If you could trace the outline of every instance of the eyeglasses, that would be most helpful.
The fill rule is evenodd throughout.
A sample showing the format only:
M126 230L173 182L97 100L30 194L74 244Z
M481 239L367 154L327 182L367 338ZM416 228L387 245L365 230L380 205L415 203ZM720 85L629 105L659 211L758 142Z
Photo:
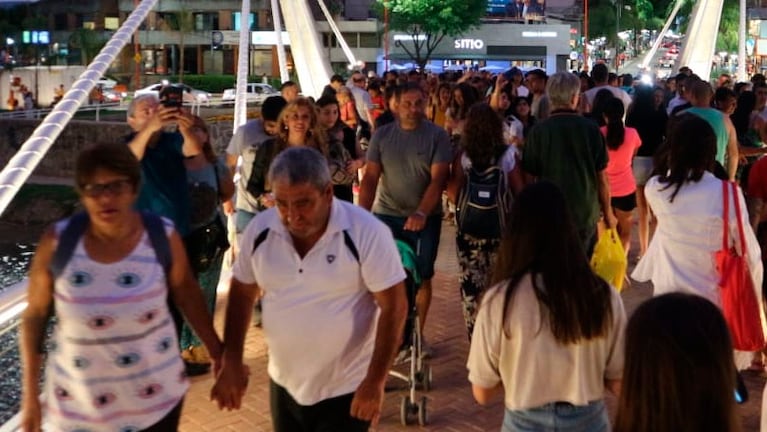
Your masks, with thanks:
M126 192L133 187L133 183L127 179L121 179L106 183L93 183L82 186L81 190L84 195L93 198L99 197L107 193L114 196L120 195Z
M353 82L364 82L365 80L365 78L361 78L361 77L359 78L353 78Z

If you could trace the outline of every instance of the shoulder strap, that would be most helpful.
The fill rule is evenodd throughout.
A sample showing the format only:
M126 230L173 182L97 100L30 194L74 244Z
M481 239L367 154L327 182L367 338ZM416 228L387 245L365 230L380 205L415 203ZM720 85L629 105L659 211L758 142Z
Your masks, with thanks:
M728 235L729 227L729 200L728 196L729 192L726 181L722 181L723 203L723 243L722 250L727 250L729 241Z
M747 254L747 248L746 248L744 231L739 202L739 196L737 186L734 182L730 182L732 189L733 198L740 240L741 256L745 258Z
M269 228L266 228L260 232L255 239L251 253L255 253L256 249L265 241L267 237L269 232Z
M74 250L79 240L83 235L89 223L88 213L82 212L71 216L67 224L60 234L58 238L57 246L49 266L54 280L61 274L74 253Z
M348 231L349 230L343 230L344 242L347 247L358 263L360 263L360 258L359 253Z
M166 277L169 275L172 264L172 254L170 248L170 244L165 230L165 226L161 217L147 212L142 212L141 217L151 245L154 250L158 260L164 270Z

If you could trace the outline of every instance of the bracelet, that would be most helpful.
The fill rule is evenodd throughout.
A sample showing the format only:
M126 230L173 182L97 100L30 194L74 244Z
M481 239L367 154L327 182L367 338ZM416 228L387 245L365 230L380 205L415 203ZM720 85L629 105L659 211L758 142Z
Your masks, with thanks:
M418 210L413 213L413 214L419 216L423 218L426 218L427 216L425 213L419 210Z

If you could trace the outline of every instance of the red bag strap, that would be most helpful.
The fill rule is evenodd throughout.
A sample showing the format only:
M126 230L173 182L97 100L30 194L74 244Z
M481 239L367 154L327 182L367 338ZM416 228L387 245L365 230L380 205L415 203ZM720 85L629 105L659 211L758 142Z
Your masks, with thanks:
M742 218L741 215L741 210L739 204L739 195L738 191L737 186L734 182L731 182L735 210L738 226L740 240L741 254L744 258L747 255L745 242L745 238Z
M728 197L729 189L727 186L728 182L722 180L723 202L723 243L722 250L729 250L729 240L728 236L729 230L729 201Z

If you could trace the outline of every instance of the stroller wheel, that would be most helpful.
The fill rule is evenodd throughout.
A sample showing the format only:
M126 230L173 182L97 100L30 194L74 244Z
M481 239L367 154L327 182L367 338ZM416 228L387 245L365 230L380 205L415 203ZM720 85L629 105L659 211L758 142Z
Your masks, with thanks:
M405 426L409 425L410 419L409 420L411 410L415 407L411 404L407 396L402 396L400 407L400 420L402 425Z
M428 424L427 405L427 401L426 397L422 397L420 401L417 404L418 422L420 426L424 426Z
M431 390L432 380L432 369L428 363L424 362L420 371L416 373L417 382L421 387L423 391L427 392Z

